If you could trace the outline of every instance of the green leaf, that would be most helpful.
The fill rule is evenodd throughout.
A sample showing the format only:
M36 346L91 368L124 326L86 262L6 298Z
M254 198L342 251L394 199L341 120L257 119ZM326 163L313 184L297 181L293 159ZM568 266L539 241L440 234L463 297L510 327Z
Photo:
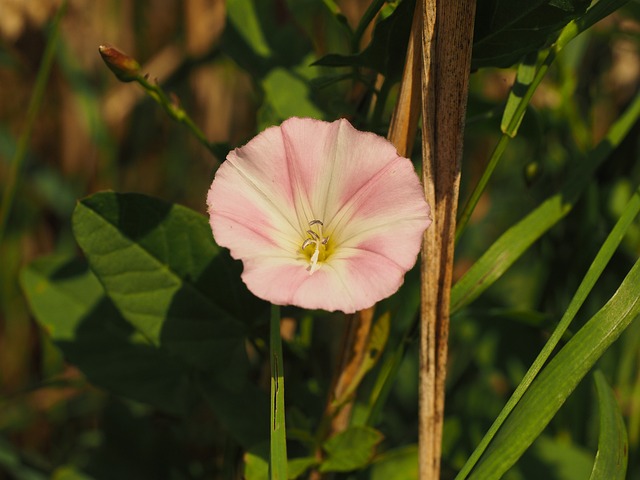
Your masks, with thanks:
M179 415L188 413L194 404L204 396L212 406L223 424L241 445L248 446L268 436L267 425L261 421L268 416L268 396L249 382L237 387L245 378L236 379L230 389L225 377L199 371L165 348L154 346L128 323L105 293L100 283L83 260L55 256L38 259L24 269L21 274L21 283L31 309L40 325L46 330L69 362L77 366L93 384L116 394L152 405L164 411Z
M229 0L226 2L227 18L227 22L232 24L237 30L239 34L255 53L262 57L269 57L271 54L271 50L266 40L255 4L254 0Z
M536 379L506 420L473 470L468 478L486 480L497 479L512 466L546 426L581 380L605 351L640 313L640 259L635 264L616 292L603 308L594 315L574 336L549 363Z
M74 233L89 262L91 268L124 318L154 346L164 348L190 365L204 371L216 371L224 374L229 382L241 372L246 363L244 348L244 325L237 319L251 312L250 304L255 305L255 301L239 284L238 268L213 241L207 220L201 215L184 207L170 204L138 194L118 194L107 192L97 194L82 200L75 209L73 217Z
M451 313L456 312L473 301L498 279L528 248L571 210L590 181L592 176L600 165L627 134L640 114L640 95L637 95L633 102L611 128L604 140L592 151L584 161L575 164L568 175L568 179L561 191L549 198L523 219L504 233L462 277L452 288L451 297Z
M408 446L399 448L385 453L376 459L372 465L370 480L418 480L418 445L410 445Z
M629 446L626 429L619 407L614 394L600 371L595 371L594 376L597 391L600 416L600 429L598 443L598 450L590 477L591 480L624 480L626 476Z
M385 76L388 81L398 81L401 77L404 64L415 4L413 0L402 0L391 15L377 23L371 42L361 53L350 55L328 54L317 61L312 65L342 67L355 66L372 69Z
M527 372L522 379L511 397L459 473L459 478L464 478L473 467L505 420L522 397L558 345L573 319L585 301L617 249L633 221L640 211L640 189L638 189L628 202L615 225L595 257L565 312L551 335Z
M326 7L336 19L338 23L345 27L351 33L351 29L349 25L348 20L335 0L321 0Z
M253 446L245 453L244 460L244 478L247 480L267 480L269 477L268 470L269 442L264 442ZM318 460L314 457L298 457L300 458L289 459L287 464L288 478L293 479L299 478L302 475L310 468L317 464Z
M288 460L288 479L296 479L303 475L307 470L318 464L318 460L314 457L302 457Z
M285 412L284 371L282 347L280 307L272 304L270 323L270 345L269 349L270 365L270 441L269 468L269 475L271 480L284 480L287 476L287 454Z
M296 116L301 117L308 117L320 119L324 118L324 114L313 102L310 97L310 86L306 80L288 70L281 68L274 68L265 78L262 83L265 95L264 102L261 108L259 129L263 130L269 126L281 123L285 119Z
M518 62L528 53L540 50L551 45L555 41L560 30L571 21L577 18L587 10L591 0L568 0L560 2L549 0L532 0L525 2L514 2L506 0L488 0L482 2L478 2L474 30L474 40L472 56L472 69L487 67L508 67Z
M323 444L323 448L327 454L326 458L320 466L320 472L344 472L362 468L369 464L375 453L376 446L383 440L382 434L373 428L357 426L359 427L351 427L344 431L337 434L329 439Z
M69 362L77 366L92 383L120 395L156 406L163 410L178 414L185 413L194 402L197 394L196 386L190 378L190 368L164 350L156 348L139 335L122 317L111 301L105 296L103 288L83 260L55 256L38 259L21 271L21 283L31 309L40 325L46 330Z
M244 467L243 478L247 480L268 480L268 473L269 441L253 446L244 453Z

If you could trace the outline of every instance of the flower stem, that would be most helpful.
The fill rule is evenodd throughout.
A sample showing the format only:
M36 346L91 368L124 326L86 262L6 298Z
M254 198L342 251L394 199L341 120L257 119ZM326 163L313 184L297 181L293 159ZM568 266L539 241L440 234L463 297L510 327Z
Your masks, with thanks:
M8 173L0 207L0 244L3 239L7 223L14 201L16 188L24 159L26 155L28 146L38 113L42 104L45 90L55 55L60 29L59 25L66 9L66 1L63 1L52 22L48 40L37 76L33 93L31 97L27 112L26 126L19 138L16 151Z
M282 344L280 330L280 307L272 304L271 308L270 331L271 389L270 447L269 476L270 480L287 480L287 472L286 433L285 426L284 393L284 375L282 353Z
M163 108L170 118L186 126L199 142L209 150L219 160L224 159L229 149L223 144L209 142L202 131L180 105L177 96L167 95L157 82L150 82L147 75L141 74L141 67L135 59L114 47L109 45L100 45L99 51L106 65L116 76L121 82L136 82L144 89L151 98Z

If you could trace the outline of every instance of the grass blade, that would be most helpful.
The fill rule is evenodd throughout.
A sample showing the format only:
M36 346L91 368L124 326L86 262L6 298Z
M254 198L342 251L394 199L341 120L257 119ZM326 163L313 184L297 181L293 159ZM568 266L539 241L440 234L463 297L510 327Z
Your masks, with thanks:
M596 371L594 375L598 398L600 417L600 428L598 444L598 450L591 475L589 480L622 480L626 479L628 444L627 433L620 410L613 392L600 371Z

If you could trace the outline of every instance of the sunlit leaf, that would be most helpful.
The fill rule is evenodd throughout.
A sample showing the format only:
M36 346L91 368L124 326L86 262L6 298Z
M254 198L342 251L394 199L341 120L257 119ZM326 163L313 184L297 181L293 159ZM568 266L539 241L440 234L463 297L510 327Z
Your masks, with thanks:
M23 288L35 317L63 353L67 360L78 367L92 383L120 395L150 404L172 413L185 413L196 398L196 387L190 379L190 369L182 362L165 351L152 345L126 322L110 300L105 296L103 288L89 269L85 261L60 257L46 257L37 260L23 270L21 278Z
M326 458L320 466L320 472L327 472L334 471L339 472L345 472L361 468L367 465L374 456L377 445L381 442L383 438L382 434L373 428L365 427L352 427L339 433L329 439L324 443L323 448L327 454Z
M257 303L239 282L238 268L213 241L209 226L205 217L186 208L136 194L117 194L108 192L94 195L81 201L74 212L73 225L76 238L88 259L91 268L102 284L107 294L122 314L153 346L166 348L189 364L204 370L224 372L243 366L245 328L238 318L251 312L246 308Z
M575 164L568 174L564 187L556 194L547 199L528 215L504 233L463 276L453 287L451 293L451 311L455 312L472 302L499 278L530 246L559 221L566 216L589 183L591 177L599 166L627 134L640 115L640 95L638 95L624 113L613 125L605 138L588 156L585 160Z
M629 446L625 424L614 394L600 371L595 371L594 376L598 397L600 420L600 427L598 443L598 450L590 477L591 480L624 480L626 476Z
M506 420L478 462L468 478L480 480L497 479L518 460L523 453L542 431L578 384L600 357L625 329L640 313L640 262L638 260L609 302L580 329L549 363L539 375Z
M385 453L376 459L371 468L371 480L418 480L418 466L419 462L417 445L410 445L410 446L399 448Z

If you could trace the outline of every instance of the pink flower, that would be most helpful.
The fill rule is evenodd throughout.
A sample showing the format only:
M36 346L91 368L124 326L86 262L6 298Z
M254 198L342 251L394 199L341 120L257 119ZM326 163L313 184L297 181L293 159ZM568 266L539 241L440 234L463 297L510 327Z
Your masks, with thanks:
M431 223L429 207L425 201L420 183L411 162L399 155L391 143L377 135L356 130L344 119L330 123L311 119L291 118L278 127L268 128L242 147L232 151L217 172L208 194L207 202L213 234L219 245L229 248L232 256L243 261L243 281L256 296L275 304L350 313L369 307L394 293L401 285L405 274L415 263L424 231Z

